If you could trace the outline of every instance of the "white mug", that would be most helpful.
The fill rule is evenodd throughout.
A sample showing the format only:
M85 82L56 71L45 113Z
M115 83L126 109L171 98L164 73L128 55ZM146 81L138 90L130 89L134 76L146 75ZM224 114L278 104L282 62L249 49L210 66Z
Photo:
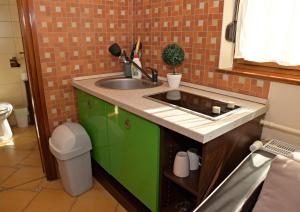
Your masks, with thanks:
M181 151L179 152L177 152L174 162L173 169L173 174L178 177L182 177L183 178L189 176L189 160L187 152Z
M196 148L190 148L190 150L189 148L187 152L189 159L189 164L190 170L198 170L199 166L199 162L200 158L198 151Z

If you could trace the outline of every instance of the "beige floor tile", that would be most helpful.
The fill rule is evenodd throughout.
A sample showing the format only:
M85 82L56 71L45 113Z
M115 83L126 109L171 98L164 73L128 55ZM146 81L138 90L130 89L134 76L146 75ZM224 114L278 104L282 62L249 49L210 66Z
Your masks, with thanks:
M35 150L31 152L29 156L24 159L24 160L19 163L22 165L31 166L35 166L42 167L41 161L40 154L38 150Z
M13 187L18 186L19 189L24 189L35 190L37 186L41 183L41 182L42 181L37 179L40 178L44 176L44 175L41 168L39 167L22 167L1 184L2 187L9 188Z
M83 212L81 211L88 212L102 211L109 212L115 212L118 203L107 191L103 190L95 189L91 189L91 190L85 193L78 197L71 210L73 212Z
M35 126L33 125L28 126L27 128L23 128L13 127L12 130L14 137L15 135L20 136L36 136Z
M41 191L41 189L40 185L42 182L42 180L40 179L36 179L38 180L35 180L22 184L18 186L13 187L14 190L21 190L30 191L37 192Z
M8 139L10 140L2 140L0 143L0 150L12 147L14 144L13 139Z
M2 150L4 149L0 150L0 166L15 166L28 156L31 152L31 151L24 150L8 149Z
M6 167L0 167L0 183L2 182L13 173L17 170L16 168Z
M25 210L27 212L68 212L72 205L75 199L67 194L63 191L55 190L51 190L43 189L30 204Z
M127 210L120 204L118 204L116 210L116 212L127 212Z
M36 212L58 211L66 212L71 210L74 211L85 211L125 212L126 210L105 190L103 186L94 179L94 184L93 189L83 194L77 198L72 197L65 192L61 183L61 180L51 181L46 180L42 171L40 157L37 147L37 139L34 127L24 128L13 128L14 136L12 141L2 145L0 145L0 211L23 211ZM5 190L8 188L13 188L11 189Z
M1 191L0 194L0 211L3 212L17 212L22 211L22 209L26 207L34 197L37 193L28 191L21 191L7 190L5 191Z
M43 179L41 184L40 185L41 188L52 189L59 190L63 190L63 186L62 185L61 180L49 181L47 179Z
M18 149L25 150L31 150L36 149L37 145L37 137L35 136L28 136L16 135L18 136L14 136L12 140L13 143L14 144L7 147Z
M13 128L13 138L9 141L4 142L6 143L1 143L0 145L0 149L5 149L10 148L22 150L32 150L37 148L37 137L34 126L33 128L31 125L29 128Z

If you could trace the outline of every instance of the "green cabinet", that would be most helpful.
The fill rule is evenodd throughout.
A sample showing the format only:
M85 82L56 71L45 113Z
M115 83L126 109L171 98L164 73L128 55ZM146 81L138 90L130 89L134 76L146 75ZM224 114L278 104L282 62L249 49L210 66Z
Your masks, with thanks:
M77 93L78 107L80 122L86 130L90 137L92 142L92 152L91 152L93 159L97 161L106 171L110 173L110 146L108 142L107 133L107 124L105 108L107 103L95 97L78 90Z
M157 211L159 194L159 153L160 127L144 119L126 111L120 108L117 108L109 104L107 108L108 116L108 122L107 126L108 130L108 138L111 149L111 173L117 180L140 200L149 208L153 211Z
M160 135L160 127L142 118L87 94L78 90L78 102L80 121L90 135L93 145L92 157L109 173L149 208L153 211L158 211L159 191L159 157Z

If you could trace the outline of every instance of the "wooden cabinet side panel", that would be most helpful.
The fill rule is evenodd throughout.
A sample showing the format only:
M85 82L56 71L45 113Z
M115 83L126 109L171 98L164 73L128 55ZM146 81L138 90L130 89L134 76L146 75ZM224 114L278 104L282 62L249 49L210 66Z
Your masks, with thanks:
M199 192L197 202L199 203L205 199L214 188L222 182L233 170L250 152L249 148L252 143L257 140L260 139L262 131L262 127L259 122L262 117L259 117L225 134L205 144L203 148L203 153L202 164L199 182Z

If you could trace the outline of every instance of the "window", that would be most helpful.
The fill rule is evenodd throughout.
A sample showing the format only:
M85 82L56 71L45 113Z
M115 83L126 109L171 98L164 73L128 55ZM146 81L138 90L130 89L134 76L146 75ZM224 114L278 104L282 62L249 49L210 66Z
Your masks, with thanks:
M295 84L300 84L300 17L299 19L300 4L299 0L244 0L240 1L237 25L235 50L234 57L234 71L260 76L264 78L272 78L273 80L289 82Z

